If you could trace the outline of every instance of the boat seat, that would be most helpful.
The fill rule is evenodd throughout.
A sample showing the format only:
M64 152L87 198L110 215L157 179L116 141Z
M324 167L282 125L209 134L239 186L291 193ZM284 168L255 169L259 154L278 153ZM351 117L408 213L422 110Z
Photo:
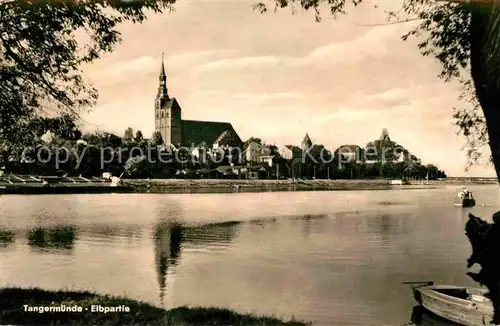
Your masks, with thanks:
M446 295L452 296L456 298L467 300L470 298L466 288L459 288L457 289L435 289L435 291Z
M485 302L489 300L485 297L484 296L471 294L468 299L472 301L479 302Z

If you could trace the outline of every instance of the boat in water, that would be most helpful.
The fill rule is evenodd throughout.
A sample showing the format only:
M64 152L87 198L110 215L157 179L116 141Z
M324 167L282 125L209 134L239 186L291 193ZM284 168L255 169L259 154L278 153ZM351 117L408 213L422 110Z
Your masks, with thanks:
M413 294L415 299L420 306L434 314L446 320L460 325L469 326L494 326L491 322L493 315L493 306L491 300L485 297L487 290L465 287L449 285L434 285L434 282L417 282L421 285L412 285Z
M461 207L474 207L476 203L475 199L471 197L469 198L456 198L454 204L454 206Z

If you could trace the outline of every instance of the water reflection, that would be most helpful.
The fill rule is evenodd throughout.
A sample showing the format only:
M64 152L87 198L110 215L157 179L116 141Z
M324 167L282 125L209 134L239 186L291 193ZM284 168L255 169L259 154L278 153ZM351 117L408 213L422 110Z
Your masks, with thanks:
M76 237L76 231L74 227L70 226L62 226L64 227L50 228L43 228L39 227L29 230L27 235L28 239L28 244L32 247L36 248L53 249L72 249L74 245L74 241Z
M193 247L202 246L209 246L226 247L232 241L236 234L238 225L242 222L239 221L229 221L227 222L206 224L201 226L184 227L183 232L183 237L184 241Z
M420 306L414 306L412 313L411 318L412 325L419 326L452 326L457 325L446 320L428 311Z
M408 221L411 221L411 214L397 214L399 215L384 213L374 214L372 218L368 220L368 230L374 233L380 243L381 249L385 250L389 250L391 242L393 236L398 237L409 233Z
M5 247L14 243L15 239L14 234L14 232L7 230L0 230L0 246Z
M159 298L161 305L164 305L164 300L167 287L167 278L169 274L175 273L175 267L180 263L181 252L183 248L195 248L200 246L205 249L209 249L215 247L226 247L232 241L236 234L236 226L241 222L227 222L210 224L199 226L183 226L179 223L174 221L161 220L155 227L153 236L155 249L155 263L157 278L159 289Z
M91 238L95 238L104 239L113 238L117 239L121 238L126 239L130 242L133 240L137 240L141 239L143 234L143 230L140 225L120 225L116 226L110 225L101 225L92 225L86 226L79 228L80 235L81 234Z
M304 215L294 219L297 220L303 221L302 226L302 232L304 239L308 239L311 233L311 231L312 223L318 220L322 220L327 218L329 216L326 214L311 215L307 214L308 215Z
M169 266L176 266L180 257L182 237L182 231L181 226L176 223L166 222L161 222L156 225L154 233L155 257L155 263L157 276L157 280L159 287L159 299L162 306L164 303L164 299L167 283L167 275Z

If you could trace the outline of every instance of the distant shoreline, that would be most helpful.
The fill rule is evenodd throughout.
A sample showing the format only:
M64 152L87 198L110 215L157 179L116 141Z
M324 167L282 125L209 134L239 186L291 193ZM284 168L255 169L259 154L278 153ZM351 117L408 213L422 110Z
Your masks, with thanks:
M392 189L396 190L405 189L431 189L439 186L448 185L494 184L491 180L478 180L475 182L471 182L467 179L461 180L414 181L404 185L391 185L390 180L380 179L376 179L318 180L303 180L294 182L287 180L265 180L211 179L124 179L123 185L130 187L137 193L193 193L242 192L296 191L312 191L357 190L387 190Z
M72 194L95 193L219 193L252 192L295 191L336 191L369 190L385 190L432 189L440 186L453 185L459 186L464 185L476 185L499 184L493 179L480 178L475 179L467 178L451 178L453 179L422 181L411 181L404 185L391 185L390 180L380 179L314 180L266 180L258 179L254 180L242 179L123 179L121 187L111 187L106 184L70 184L57 184L47 188L43 188L39 185L20 184L16 185L0 185L0 194Z
M377 190L390 189L391 186L387 180L303 180L294 182L287 180L267 180L227 179L129 179L123 181L123 185L132 188L135 193L188 193L195 192L208 193L212 192L216 193L221 192L259 192L282 191L305 191L310 190L314 191L329 190Z

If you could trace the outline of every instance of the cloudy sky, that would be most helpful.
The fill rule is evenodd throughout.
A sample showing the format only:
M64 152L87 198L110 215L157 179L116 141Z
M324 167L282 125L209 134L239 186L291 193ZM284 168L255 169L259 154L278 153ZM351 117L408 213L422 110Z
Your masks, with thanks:
M465 153L461 150L464 140L457 136L451 117L453 106L457 105L458 87L436 79L440 66L433 58L424 58L418 52L416 39L404 42L399 37L412 26L408 24L368 26L385 22L384 10L398 7L398 2L366 3L334 21L325 11L322 23L315 22L313 13L300 11L293 15L289 9L263 14L251 10L252 0L179 1L174 12L151 16L143 25L124 25L121 29L124 40L113 53L85 69L86 75L100 90L100 104L84 117L87 128L97 128L122 135L127 127L142 130L148 137L154 130L154 98L156 94L162 51L165 55L169 95L179 101L184 119L231 122L243 140L253 135L276 145L299 144L307 131L314 142L333 148L343 144L357 144L363 146L380 135L382 128L388 128L390 136L426 162L436 164L451 176L467 175L494 176L492 167L478 166L464 173Z

